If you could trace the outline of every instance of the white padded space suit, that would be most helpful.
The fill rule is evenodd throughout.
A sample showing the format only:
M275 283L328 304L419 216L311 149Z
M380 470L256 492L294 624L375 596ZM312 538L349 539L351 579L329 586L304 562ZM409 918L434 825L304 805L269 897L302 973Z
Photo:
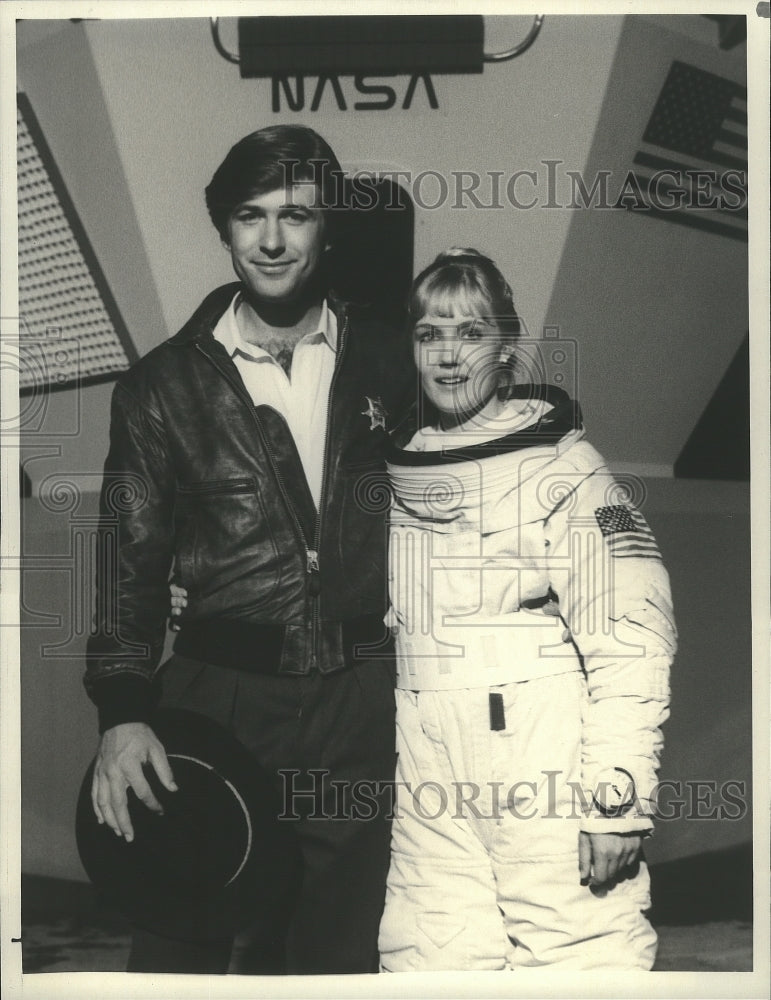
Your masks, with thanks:
M388 890L379 943L383 971L495 969L548 965L566 969L651 969L657 940L645 914L650 905L648 873L644 861L605 887L580 884L578 862L578 832L647 832L651 829L656 772L662 744L661 725L668 715L669 669L676 644L668 577L651 532L637 506L642 500L638 481L618 482L583 435L578 408L560 389L523 386L494 424L469 433L419 430L389 456L389 474L394 489L390 534L391 623L397 642L397 793ZM630 778L626 791L618 792L617 776Z

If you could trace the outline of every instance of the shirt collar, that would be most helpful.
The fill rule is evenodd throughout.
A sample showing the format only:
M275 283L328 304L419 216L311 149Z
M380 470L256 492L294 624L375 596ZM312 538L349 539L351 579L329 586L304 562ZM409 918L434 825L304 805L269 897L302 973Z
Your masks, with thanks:
M238 292L215 327L214 336L226 349L231 357L238 352L255 358L270 357L263 349L246 341L242 336L237 322L236 311L242 294ZM299 343L312 343L321 339L325 340L332 351L336 353L338 336L337 317L324 298L318 324L315 330L304 336Z
M337 318L334 312L329 306L328 300L325 298L322 304L322 308L317 329L313 335L320 335L324 338L331 349L336 352L337 348L337 338L338 334L337 325Z

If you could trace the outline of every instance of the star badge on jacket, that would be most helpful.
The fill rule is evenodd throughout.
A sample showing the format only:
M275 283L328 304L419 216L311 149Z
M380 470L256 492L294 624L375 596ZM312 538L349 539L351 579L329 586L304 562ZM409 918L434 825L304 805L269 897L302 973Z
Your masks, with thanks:
M367 409L360 414L370 417L370 430L374 430L379 427L386 428L386 420L388 415L380 397L372 398L366 395Z

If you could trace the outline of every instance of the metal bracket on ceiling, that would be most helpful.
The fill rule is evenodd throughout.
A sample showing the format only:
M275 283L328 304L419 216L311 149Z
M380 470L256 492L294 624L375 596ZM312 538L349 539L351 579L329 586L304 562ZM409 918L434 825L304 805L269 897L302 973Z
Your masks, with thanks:
M532 27L523 41L509 49L496 53L483 52L483 61L492 63L508 61L523 53L533 44L541 29L544 19L544 15L536 15ZM221 40L219 32L219 18L210 18L211 32L215 47L221 56L231 63L240 64L240 58L225 48Z
M517 45L507 50L497 53L484 53L484 62L500 62L507 61L521 54L525 51L532 45L540 31L544 19L544 15L536 15L532 26L527 36Z
M240 60L239 56L235 55L224 47L220 38L219 31L219 18L210 18L211 32L215 47L221 56L232 63L239 64Z

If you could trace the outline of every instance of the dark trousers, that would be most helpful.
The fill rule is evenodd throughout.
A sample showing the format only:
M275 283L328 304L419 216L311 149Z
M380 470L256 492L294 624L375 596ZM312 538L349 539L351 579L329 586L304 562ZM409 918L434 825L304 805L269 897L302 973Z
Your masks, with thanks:
M384 902L390 843L390 818L395 759L394 678L392 661L366 661L335 674L275 677L249 674L174 655L164 667L162 705L201 712L231 730L275 779L282 798L285 820L295 827L303 859L302 885L284 914L266 914L258 931L257 951L263 954L251 971L305 974L377 972L377 933ZM136 930L127 971L225 973L230 963L233 940L202 944L174 941Z

